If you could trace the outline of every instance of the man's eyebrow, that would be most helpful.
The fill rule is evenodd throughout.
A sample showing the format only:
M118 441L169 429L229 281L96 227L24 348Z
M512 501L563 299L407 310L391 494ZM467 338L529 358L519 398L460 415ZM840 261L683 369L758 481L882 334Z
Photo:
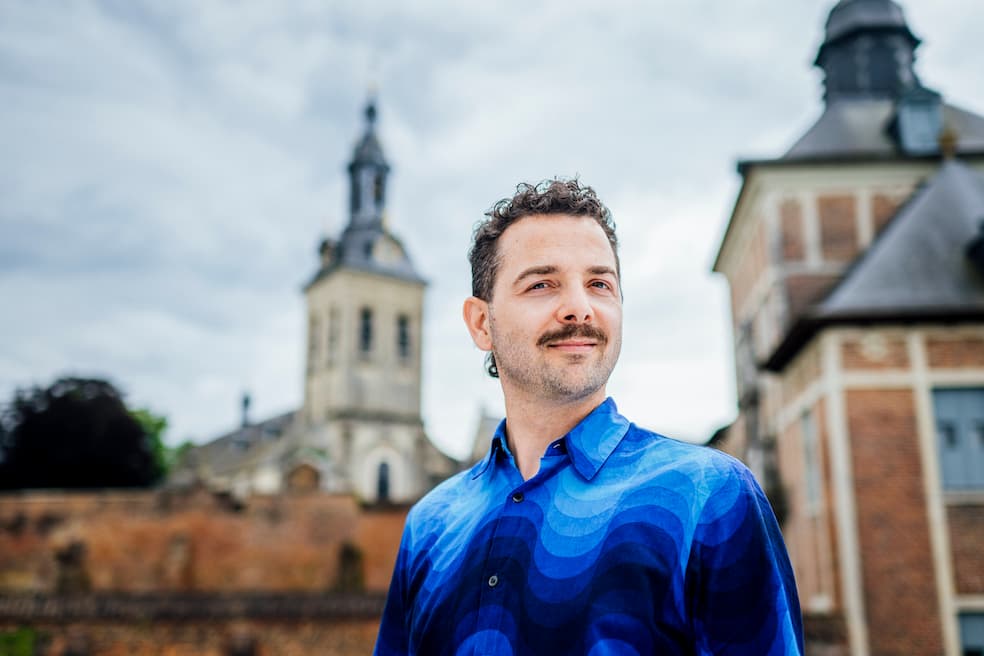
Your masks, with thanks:
M559 270L557 266L551 265L541 265L530 267L522 271L515 279L513 285L517 284L526 278L533 276L554 274Z
M588 269L588 273L595 275L602 275L609 274L613 276L617 277L617 272L613 268L606 266L596 266Z

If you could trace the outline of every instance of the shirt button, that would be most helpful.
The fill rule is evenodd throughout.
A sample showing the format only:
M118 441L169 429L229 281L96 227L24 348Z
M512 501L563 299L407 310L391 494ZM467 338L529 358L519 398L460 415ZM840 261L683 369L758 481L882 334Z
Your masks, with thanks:
M519 503L523 501L524 497L523 493L519 492L516 493L512 495L512 499L515 503Z
M498 585L499 580L497 576L498 575L493 575L488 579L488 583L489 587L494 587Z

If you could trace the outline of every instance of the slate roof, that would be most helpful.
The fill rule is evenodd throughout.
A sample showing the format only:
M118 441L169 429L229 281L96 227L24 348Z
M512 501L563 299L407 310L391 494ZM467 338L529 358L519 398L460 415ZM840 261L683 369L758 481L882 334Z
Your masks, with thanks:
M821 48L821 54L823 47L860 31L867 32L878 29L894 29L904 33L917 44L919 40L914 37L908 27L901 7L891 0L841 0L830 12L826 23L825 40Z
M273 453L263 453L268 445L278 442L280 437L286 432L294 418L296 411L289 411L261 422L248 424L191 450L179 467L182 469L204 467L214 474L221 474L238 469L248 462L256 460L261 455L272 458Z
M367 130L354 149L353 159L349 166L350 171L360 166L371 165L379 167L388 171L389 167L384 156L381 144L375 132L375 123L377 115L375 100L370 98L365 109L365 115L367 123Z
M814 125L781 157L779 161L836 159L865 157L888 158L899 156L899 147L888 131L895 111L895 102L891 99L859 99L842 99L829 103ZM957 154L984 153L984 117L948 104L943 105L943 123L957 133Z
M779 370L822 325L838 323L932 320L984 319L984 278L966 255L968 247L978 234L984 221L984 176L960 161L952 158L944 162L937 173L914 194L826 297L795 324L766 364L766 369Z
M423 284L427 281L418 274L401 241L393 234L382 228L354 228L350 226L343 234L341 240L333 245L335 252L329 265L320 267L313 277L304 286L305 290L319 280L342 268L354 269ZM385 239L390 240L399 250L400 256L392 261L383 261L372 255L375 250L375 243Z

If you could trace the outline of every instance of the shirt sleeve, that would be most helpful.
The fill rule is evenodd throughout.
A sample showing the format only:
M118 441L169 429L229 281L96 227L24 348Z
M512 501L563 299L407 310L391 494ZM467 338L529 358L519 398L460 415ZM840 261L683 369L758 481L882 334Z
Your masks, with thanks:
M374 650L374 656L404 656L411 654L408 628L408 614L407 583L408 575L407 568L409 563L408 550L409 519L404 530L389 589Z
M728 458L723 464L719 483L714 485L700 513L686 572L687 597L698 654L774 656L801 655L803 651L802 622L793 573L779 528L769 503L750 471L738 461Z

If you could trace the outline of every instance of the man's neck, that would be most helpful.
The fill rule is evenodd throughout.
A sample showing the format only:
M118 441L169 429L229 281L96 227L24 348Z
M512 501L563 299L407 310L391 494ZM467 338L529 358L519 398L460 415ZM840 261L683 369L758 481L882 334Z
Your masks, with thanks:
M506 428L509 447L516 461L517 466L524 480L530 479L538 472L541 458L546 450L553 441L565 435L586 416L606 399L605 389L602 388L590 396L577 401L552 403L541 399L533 399L521 393L511 392L504 387L504 393L507 419Z

